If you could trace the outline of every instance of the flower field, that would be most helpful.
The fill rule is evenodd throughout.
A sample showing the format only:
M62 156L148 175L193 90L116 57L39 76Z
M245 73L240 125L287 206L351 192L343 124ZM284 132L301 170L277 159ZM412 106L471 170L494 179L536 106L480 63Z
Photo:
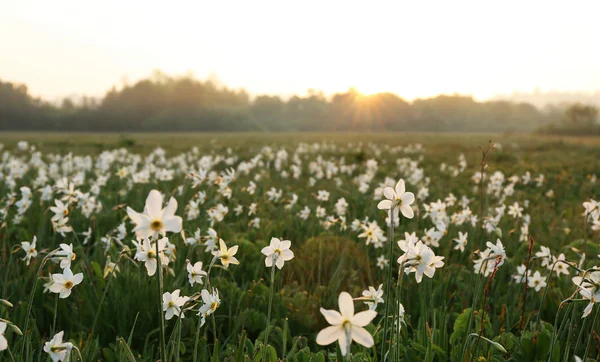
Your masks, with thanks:
M600 143L592 139L568 139L500 134L383 134L379 135L275 134L226 134L63 135L3 134L0 167L0 361L580 361L600 360L600 202Z

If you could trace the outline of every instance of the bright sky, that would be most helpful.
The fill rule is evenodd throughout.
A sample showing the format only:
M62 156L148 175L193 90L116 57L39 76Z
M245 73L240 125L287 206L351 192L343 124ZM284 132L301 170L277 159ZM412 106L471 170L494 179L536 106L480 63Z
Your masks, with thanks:
M590 91L600 88L599 1L482 1L439 0L353 1L312 0L180 1L120 0L89 1L73 0L0 0L0 79L27 84L32 94L51 100L68 95L81 94L100 96L113 85L120 86L125 78L131 83L159 69L170 75L182 75L189 71L202 80L215 74L223 84L236 88L244 87L252 94L305 94L308 88L322 89L327 95L353 86L363 93L390 91L409 99L447 93L471 94L480 99L514 91L531 91L537 86L543 90Z

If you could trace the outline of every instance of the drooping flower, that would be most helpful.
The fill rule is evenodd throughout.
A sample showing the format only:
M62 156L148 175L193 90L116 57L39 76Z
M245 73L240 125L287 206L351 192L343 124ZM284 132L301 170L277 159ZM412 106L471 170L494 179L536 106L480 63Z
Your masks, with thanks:
M379 210L389 210L394 209L394 215L389 217L393 220L398 217L398 212L401 212L404 217L411 219L415 216L411 206L415 199L413 192L406 192L404 180L400 179L394 188L388 187L383 188L383 194L386 199L379 202L377 206Z
M60 263L60 267L63 269L71 267L71 262L76 259L76 253L74 253L72 244L66 244L62 243L60 246L60 250L56 252L54 257L51 259L53 262Z
M221 301L219 297L219 291L215 288L212 293L205 289L201 290L201 295L203 303L204 304L200 307L198 315L205 317L214 313L219 306Z
M600 303L600 271L594 271L596 272L587 273L584 278L580 276L573 277L572 280L574 284L578 286L579 292L583 298L589 300L590 302L583 312L582 318L587 317L591 312L595 303Z
M67 298L71 293L73 287L81 283L83 279L83 273L78 273L74 275L69 267L64 269L62 274L52 274L52 283L49 288L50 291L54 293L58 293L61 299Z
M182 218L174 215L177 209L177 202L172 196L166 207L162 209L163 197L158 190L151 190L146 200L145 208L143 213L139 213L127 206L127 212L129 217L136 225L134 231L139 238L147 238L159 235L164 235L168 232L179 233L182 228Z
M369 310L376 310L378 304L384 303L384 299L382 298L383 294L383 289L382 291L383 284L379 284L378 290L371 286L369 286L368 290L364 290L362 293L362 297L357 299L362 300L369 306Z
M291 241L287 240L281 240L277 238L273 237L270 242L270 245L263 248L261 252L266 256L265 263L266 267L272 267L274 262L278 269L280 269L284 266L284 262L291 260L294 256L293 252L290 249L291 245Z
M364 327L370 323L378 313L372 310L363 311L356 314L354 312L354 303L351 296L346 292L341 292L338 299L340 311L319 309L327 321L331 326L327 327L319 332L316 338L317 345L329 345L337 340L339 344L343 356L346 356L351 342L354 341L368 348L372 347L374 343L373 337Z
M69 342L64 342L62 341L64 334L64 330L54 335L53 339L45 343L44 347L44 351L49 354L53 362L64 361L66 357L70 352L72 348L72 344Z
M153 276L156 272L157 266L158 264L156 252L156 247L155 243L151 243L148 238L145 238L141 244L138 244L138 249L135 255L136 260L144 262L149 276ZM163 238L158 240L158 249L159 253L158 257L160 257L162 265L168 265L169 259L164 253L168 239L167 238Z
M25 241L21 242L21 247L26 254L26 255L21 259L26 261L26 265L29 265L32 258L35 258L37 255L36 244L37 238L35 235L31 243L27 241Z

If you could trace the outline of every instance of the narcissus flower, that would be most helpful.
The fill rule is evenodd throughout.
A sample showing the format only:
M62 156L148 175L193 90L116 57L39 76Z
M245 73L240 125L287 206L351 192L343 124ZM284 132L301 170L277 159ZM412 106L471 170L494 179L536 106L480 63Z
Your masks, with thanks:
M320 345L328 345L338 340L343 357L347 355L352 340L368 348L372 347L374 343L373 337L370 334L364 327L370 323L375 317L377 313L371 310L361 312L354 314L354 303L352 297L346 292L341 292L338 299L340 311L319 309L327 321L332 325L324 329L319 332L316 338L316 342Z
M177 209L177 202L172 196L166 207L162 209L163 197L158 190L152 190L149 194L146 200L145 208L143 213L139 213L127 206L127 212L129 217L136 225L133 230L139 238L146 238L159 235L166 235L167 232L179 233L182 228L182 218L174 215Z
M0 351L6 350L8 348L8 344L7 340L4 335L5 331L7 327L7 323L3 322L0 322Z
M221 261L222 265L227 269L230 263L236 265L240 262L233 256L237 253L238 247L237 245L232 247L228 249L223 239L219 239L220 249L212 252L213 255Z
M61 299L67 298L71 293L73 287L81 283L83 279L83 273L78 273L74 275L69 267L64 269L62 274L52 274L52 283L49 288L50 291L54 293L58 293Z
M156 247L155 243L151 243L148 238L145 238L139 246L136 254L135 255L136 260L144 262L149 276L153 276L156 272L157 267L157 263ZM158 240L158 249L159 253L158 257L160 257L162 265L167 265L169 262L169 258L165 255L164 251L166 247L168 240L167 238L163 238Z
M188 277L190 285L193 286L195 282L196 283L201 284L203 283L202 278L207 276L207 272L203 270L202 271L203 263L200 261L192 265L188 260L186 268L188 273Z
M72 344L69 342L62 342L64 331L61 331L54 336L53 339L45 343L44 347L44 351L49 354L53 362L64 361L66 357L70 352L72 348Z
M287 240L281 240L277 238L273 237L270 242L269 246L263 248L261 252L266 256L265 263L266 267L272 267L274 262L278 269L282 269L285 261L291 260L294 256L293 252L290 249L291 245L291 241Z
M166 292L163 295L163 310L165 313L165 319L170 320L174 315L183 319L184 315L181 308L187 302L189 298L184 296L180 296L180 290L178 289L172 293Z
M414 215L413 209L410 205L414 202L415 198L414 194L411 192L406 192L405 187L405 183L403 179L400 179L394 188L388 187L383 188L383 194L386 199L379 202L377 206L379 210L389 210L394 209L394 215L390 216L392 220L398 217L399 210L406 218L412 219Z
M32 258L34 258L37 256L36 245L37 238L35 235L31 243L27 241L25 241L21 242L21 247L26 254L24 258L21 259L26 261L26 265L29 265Z

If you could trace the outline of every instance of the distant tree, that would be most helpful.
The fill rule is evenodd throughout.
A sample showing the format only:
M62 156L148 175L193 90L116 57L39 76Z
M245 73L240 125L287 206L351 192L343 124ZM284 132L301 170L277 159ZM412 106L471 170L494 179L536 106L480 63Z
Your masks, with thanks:
M597 125L598 115L598 109L594 106L577 103L572 105L565 110L564 117L564 123L570 127L579 128L591 128Z

